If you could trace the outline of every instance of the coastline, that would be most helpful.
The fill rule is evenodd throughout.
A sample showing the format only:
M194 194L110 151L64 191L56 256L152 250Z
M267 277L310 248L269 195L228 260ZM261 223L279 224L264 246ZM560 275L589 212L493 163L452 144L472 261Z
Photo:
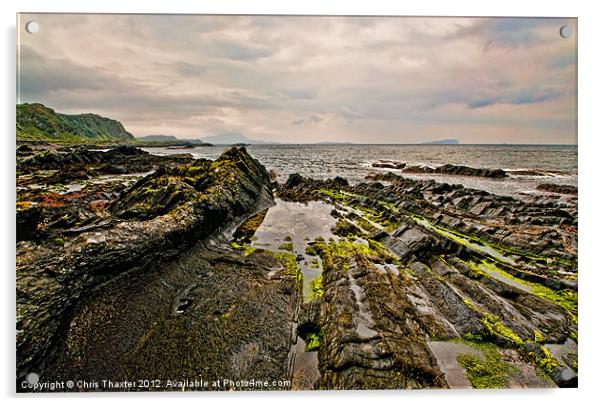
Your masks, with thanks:
M207 380L229 375L233 380L255 377L290 380L292 386L282 389L339 389L501 386L576 386L577 298L577 199L549 191L523 200L427 179L410 179L399 173L376 171L368 181L351 184L344 178L322 180L291 173L284 183L276 180L245 148L230 149L215 160L195 159L191 154L153 155L132 147L119 147L103 153L79 146L62 150L18 152L17 163L17 287L18 325L17 378L34 369L45 379L110 376L117 381L150 372L165 379L186 372ZM323 227L312 233L308 220L294 220L317 212L318 204L323 205ZM477 377L475 363L483 363L490 375ZM82 186L76 191L70 186L73 180Z

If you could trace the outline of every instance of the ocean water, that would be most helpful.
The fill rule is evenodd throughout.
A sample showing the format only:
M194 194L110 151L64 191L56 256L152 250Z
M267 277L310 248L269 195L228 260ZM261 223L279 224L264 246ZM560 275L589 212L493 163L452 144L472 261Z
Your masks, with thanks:
M362 145L252 145L246 147L248 152L268 169L277 172L279 182L285 182L289 174L297 172L304 176L323 179L339 176L345 177L352 183L362 182L370 171L392 171L407 177L417 179L434 179L440 182L464 184L464 186L486 190L492 193L507 195L521 195L540 192L535 189L538 184L545 183L563 184L577 186L577 146L571 145ZM410 174L395 170L371 168L371 164L379 160L392 160L405 162L409 165L421 165L438 166L448 163L479 168L503 169L509 172L509 177L501 180L473 177L430 174ZM213 146L182 150L163 148L146 148L148 152L160 155L179 153L190 153L197 158L215 159L230 146ZM526 169L534 169L547 172L545 176L527 176L512 173Z

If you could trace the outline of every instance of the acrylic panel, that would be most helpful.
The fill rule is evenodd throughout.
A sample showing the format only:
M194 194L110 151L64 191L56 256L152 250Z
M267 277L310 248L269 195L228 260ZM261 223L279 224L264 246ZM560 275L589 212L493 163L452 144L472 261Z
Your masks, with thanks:
M577 269L577 18L453 18L449 17L72 14L18 14L16 138L16 388L20 392L508 388L577 387L578 300Z

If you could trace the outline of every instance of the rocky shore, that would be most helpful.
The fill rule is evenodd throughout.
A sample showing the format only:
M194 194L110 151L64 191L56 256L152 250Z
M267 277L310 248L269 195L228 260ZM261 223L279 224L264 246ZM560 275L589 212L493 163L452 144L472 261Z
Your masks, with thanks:
M381 179L390 182L387 187L377 181L350 186L342 179L319 181L294 175L277 192L284 199L307 201L320 198L333 204L337 215L347 226L337 224L343 238L310 242L311 251L320 257L323 265L321 279L323 294L316 300L321 304L304 305L315 334L321 334L319 388L458 387L519 387L576 386L577 296L577 207L553 201L553 197L543 196L528 202L453 185L407 179L391 173L370 175L371 180ZM551 350L560 350L553 356Z
M560 195L571 191L545 187L546 193L519 200L457 185L405 178L392 172L372 172L365 183L351 185L343 178L316 181L293 173L284 184L273 183L265 168L242 148L232 148L213 162L183 154L157 157L134 147L118 147L105 152L77 146L40 150L21 145L17 152L17 391L26 373L35 372L44 380L226 379L237 380L263 379L283 384L261 389L353 389L545 387L577 385L577 201ZM503 171L444 166L446 173L503 178ZM325 215L315 233L303 219L306 212L318 216ZM407 170L407 166L383 161L380 167Z
M537 189L548 192L555 193L573 195L577 195L578 191L577 187L568 185L561 185L545 183L537 186Z
M442 174L465 176L472 176L490 178L503 178L508 176L506 172L501 169L475 168L461 165L447 164L435 167L423 165L408 165L404 162L393 161L389 160L382 160L377 162L374 162L370 165L374 168L396 169L406 173Z
M258 255L242 259L224 237L246 217L273 204L271 188L266 170L242 149L230 149L216 161L196 160L180 157L148 158L143 165L157 165L153 172L124 187L121 179L103 183L88 182L77 192L49 192L26 178L32 173L40 181L39 167L69 173L82 171L96 173L109 165L119 165L127 172L141 170L136 158L145 154L136 149L114 150L98 154L77 149L66 153L44 152L25 158L18 166L22 189L18 191L17 221L20 232L17 250L17 377L35 370L44 379L100 378L123 379L135 377L137 371L153 377L190 372L181 357L185 357L193 364L192 354L197 346L185 333L195 323L200 334L210 334L215 317L219 321L210 340L219 341L220 347L233 339L236 352L247 347L251 354L223 354L246 364L260 357L272 334L283 333L283 320L290 319L295 295L295 276L280 257ZM253 330L249 319L274 309L284 314L274 318L274 328L265 331ZM234 332L228 331L228 312L236 321L244 315L246 331L236 322ZM281 334L276 344L288 349L290 334ZM144 344L156 328L162 337ZM265 274L276 268L279 278L266 279ZM212 372L226 371L216 360ZM224 285L228 272L233 274L234 282ZM177 371L169 370L165 365L171 358ZM173 341L168 345L164 334L174 334ZM208 320L194 320L198 311ZM270 375L270 367L261 372Z

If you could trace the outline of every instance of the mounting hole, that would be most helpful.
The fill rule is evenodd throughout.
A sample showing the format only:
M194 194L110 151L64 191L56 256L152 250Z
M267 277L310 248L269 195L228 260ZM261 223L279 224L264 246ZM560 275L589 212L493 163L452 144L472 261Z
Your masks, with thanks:
M37 33L39 30L39 24L35 21L30 21L26 23L25 28L28 33L33 34Z
M560 36L563 38L568 38L572 35L573 31L572 27L569 25L564 25L560 27L559 32Z
M39 375L33 372L29 373L28 373L25 378L26 382L31 385L36 385L39 381Z

